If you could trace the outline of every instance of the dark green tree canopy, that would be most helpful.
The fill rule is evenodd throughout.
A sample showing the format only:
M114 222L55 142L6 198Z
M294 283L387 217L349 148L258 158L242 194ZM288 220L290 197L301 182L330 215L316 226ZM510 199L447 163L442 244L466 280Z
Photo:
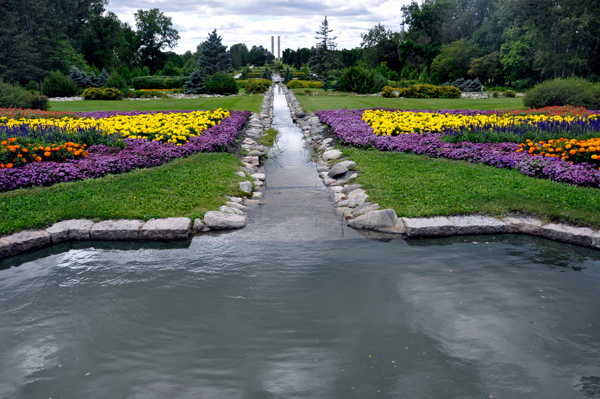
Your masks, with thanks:
M142 64L148 66L152 72L156 71L164 62L164 54L160 51L168 47L174 48L180 38L176 29L174 29L171 18L165 15L158 9L155 8L147 11L139 10L135 14L137 33L140 43L140 60Z
M202 54L199 59L198 65L208 76L212 75L218 71L226 71L231 65L231 60L230 55L227 51L227 47L221 44L222 39L217 34L216 28L209 35L206 41L203 42L200 47Z
M315 37L318 41L315 48L311 52L311 57L309 61L310 71L316 75L324 84L324 89L328 90L332 79L334 70L340 68L341 64L333 52L337 45L334 41L336 37L331 37L330 34L333 30L329 28L327 17L325 17L317 32L316 31L317 36Z

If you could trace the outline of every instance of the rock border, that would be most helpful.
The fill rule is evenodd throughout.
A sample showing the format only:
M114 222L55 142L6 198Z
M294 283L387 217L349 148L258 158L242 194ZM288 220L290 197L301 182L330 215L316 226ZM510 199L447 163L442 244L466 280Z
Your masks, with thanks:
M318 158L316 168L324 183L332 192L335 203L335 210L338 215L347 219L347 223L351 228L372 230L409 237L444 237L458 235L499 234L524 234L543 237L555 241L597 249L600 249L600 230L553 223L544 223L539 219L527 216L509 216L499 219L484 215L460 215L445 217L399 218L393 209L380 209L379 204L368 202L369 195L357 184L351 184L351 180L357 178L359 173L353 172L356 163L348 159L342 159L342 152L334 148L336 138L328 137L327 127L321 123L319 117L313 113L304 113L300 104L292 91L284 90L293 118L302 130L306 141L314 150Z

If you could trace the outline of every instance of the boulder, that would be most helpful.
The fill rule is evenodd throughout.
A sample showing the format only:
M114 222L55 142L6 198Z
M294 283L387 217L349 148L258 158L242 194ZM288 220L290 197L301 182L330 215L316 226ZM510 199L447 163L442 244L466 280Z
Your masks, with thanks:
M238 202L239 203L229 201L225 203L227 204L226 205L232 208L234 208L244 212L248 210L248 209L246 206L242 205Z
M2 239L0 239L0 259L2 259L6 258L10 256L10 244Z
M339 176L344 175L347 171L348 173L348 168L344 165L340 163L337 163L330 169L327 175L331 178L336 178Z
M220 212L225 213L241 215L245 215L243 214L245 213L240 210L232 207L226 206L221 206L219 209Z
M355 162L350 160L345 160L347 161L342 161L337 164L339 164L344 166L348 169L352 169L356 167L356 163Z
M142 226L140 235L143 240L174 240L187 239L189 235L192 221L188 218L180 217L178 218L151 219Z
M352 184L345 186L342 190L342 192L347 193L348 193L361 187L363 186L359 184Z
M591 246L595 248L600 249L600 232L597 232L592 238L592 242ZM0 251L1 253L1 248Z
M379 210L368 212L354 219L349 221L348 224L351 227L361 229L372 229L390 227L397 225L398 220L397 216L394 210L390 209L386 209L384 210Z
M245 227L249 222L249 218L245 215L239 215L227 213L212 211L205 213L204 222L208 228L213 229L236 229Z
M108 220L106 221L102 221L93 225L90 231L90 238L93 240L119 241L128 240L138 240L140 237L140 230L144 223L139 220Z
M243 192L248 193L248 194L252 192L253 188L252 183L248 181L241 181L243 182L239 182L239 187Z
M325 152L324 152L322 157L324 161L330 161L338 159L342 156L342 152L338 150L334 149L335 150L329 150Z
M249 177L251 177L258 180L264 181L266 179L266 175L263 173L254 173Z
M354 217L356 217L368 212L379 210L380 208L379 204L373 204L363 207L358 207L353 210L352 215Z
M194 220L193 228L194 232L199 233L205 228L205 226L202 221L202 220L198 218Z

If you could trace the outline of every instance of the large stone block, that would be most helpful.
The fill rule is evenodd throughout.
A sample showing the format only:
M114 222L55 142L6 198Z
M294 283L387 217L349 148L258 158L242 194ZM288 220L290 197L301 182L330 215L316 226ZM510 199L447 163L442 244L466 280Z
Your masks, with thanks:
M506 224L508 228L508 233L519 233L539 236L541 233L541 227L543 223L539 219L531 217L525 216L512 216L502 219Z
M372 229L390 227L397 225L398 220L397 216L394 210L390 209L383 209L385 210L380 210L368 212L354 219L349 221L348 224L351 227L361 229Z
M591 246L592 242L592 237L594 233L593 229L587 228L575 227L562 224L551 224L542 225L541 230L541 235L546 238L557 241L559 241L582 246Z
M488 216L476 215L470 215L466 216L454 216L447 218L456 225L456 230L455 234L461 235L484 234L497 234L506 233L508 229L505 223L503 222Z
M342 156L342 152L334 149L335 150L329 150L325 152L324 152L322 157L325 162L338 159Z
M10 235L2 238L2 240L10 246L10 254L11 256L34 250L40 249L50 244L51 242L50 234L42 230L28 230Z
M597 232L592 238L592 242L591 246L595 248L600 249L600 232Z
M208 228L213 229L236 229L245 227L249 222L249 218L245 215L239 215L227 213L212 211L205 213L204 222Z
M428 218L401 218L406 228L406 232L409 237L442 236L450 236L455 234L456 230L455 224L445 217L432 217Z
M0 239L0 259L2 259L6 258L10 256L10 244L2 239Z
M251 193L253 189L253 186L251 182L247 181L241 181L243 182L239 182L239 189L246 193Z
M138 240L141 238L140 229L145 223L139 220L108 220L97 223L92 226L90 235L92 240L117 241Z
M180 218L151 219L142 226L141 231L141 238L147 240L174 240L187 239L189 236L191 224L191 219L182 217Z
M70 240L89 240L91 228L94 223L93 221L84 219L77 219L75 220L67 220L55 223L50 227L46 229L46 232L50 234L52 243L56 244Z

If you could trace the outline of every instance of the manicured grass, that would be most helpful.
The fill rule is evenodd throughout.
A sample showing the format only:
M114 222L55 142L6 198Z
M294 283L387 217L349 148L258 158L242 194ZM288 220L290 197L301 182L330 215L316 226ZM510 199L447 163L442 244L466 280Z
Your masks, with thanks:
M486 99L479 100L475 99L411 99L387 98L376 96L331 96L319 95L315 96L307 95L303 95L305 89L295 89L294 91L298 93L296 97L301 104L304 110L308 112L315 112L319 110L344 108L353 109L374 108L379 107L399 109L426 109L430 110L451 109L474 109L487 110L491 109L504 110L525 109L521 98L508 98ZM309 89L312 91L317 91L320 89Z
M0 235L28 228L39 228L61 220L81 218L88 218L96 220L107 219L143 219L173 217L202 217L207 210L215 210L225 202L225 195L240 194L237 184L242 179L233 173L240 167L240 161L229 153L201 153L153 168L138 170L128 173L70 183L63 183L52 186L17 190L0 194Z
M89 112L94 111L135 111L133 110L146 111L175 110L211 110L220 108L232 110L259 112L263 99L263 95L251 95L247 96L236 96L194 99L170 99L129 101L131 100L113 101L90 100L63 102L51 102L51 111L57 111Z
M600 228L600 190L596 188L586 188L532 178L521 174L517 171L500 169L466 162L441 159L434 159L418 155L349 148L345 148L343 152L356 162L359 173L359 182L371 197L371 201L379 203L382 208L393 208L400 217L415 217L480 213L495 216L514 214L523 214L534 215L545 220L562 221L569 223Z

